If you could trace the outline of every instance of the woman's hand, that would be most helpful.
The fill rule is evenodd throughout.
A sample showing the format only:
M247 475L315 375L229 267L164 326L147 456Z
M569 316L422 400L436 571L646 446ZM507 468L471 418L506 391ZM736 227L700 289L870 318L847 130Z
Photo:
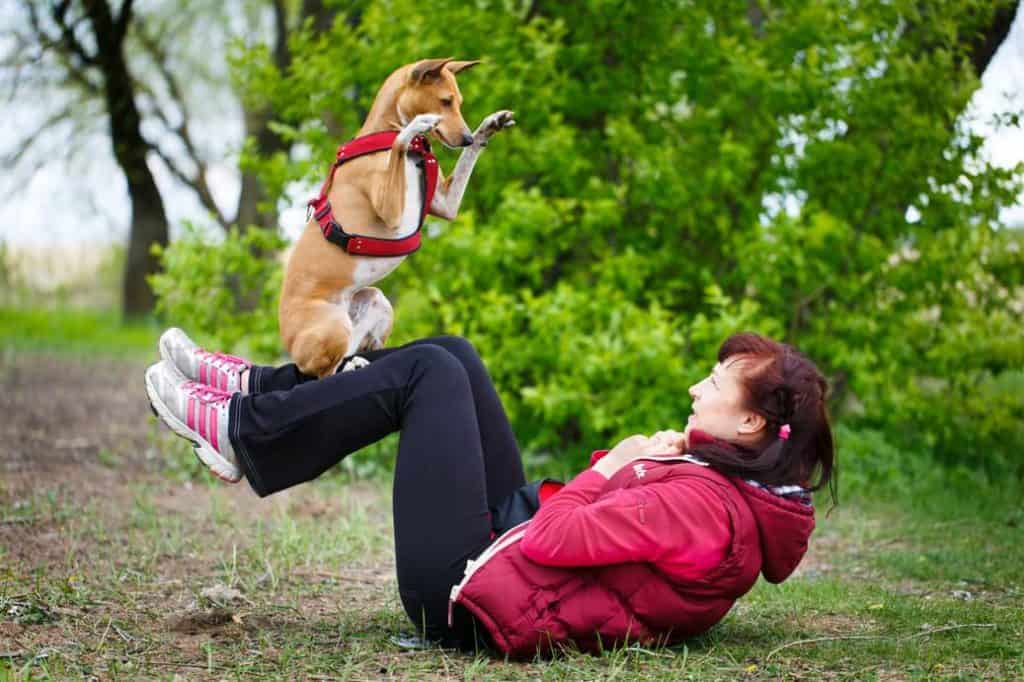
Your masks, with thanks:
M681 453L685 447L685 441L684 434L676 431L660 431L649 437L639 434L628 437L621 441L592 467L607 478L610 478L622 467L637 459L658 455L677 454Z

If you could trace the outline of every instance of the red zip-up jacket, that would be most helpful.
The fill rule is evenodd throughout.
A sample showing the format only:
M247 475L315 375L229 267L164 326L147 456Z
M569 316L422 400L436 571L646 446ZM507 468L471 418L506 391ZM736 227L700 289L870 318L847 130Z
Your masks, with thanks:
M468 609L487 629L499 650L513 657L531 656L567 645L593 651L625 643L670 644L706 631L726 614L736 600L752 587L760 572L770 582L780 582L792 573L804 554L815 522L812 506L785 499L679 455L634 460L609 479L589 468L542 504L533 519L507 532L467 567L465 579L452 589L452 602Z

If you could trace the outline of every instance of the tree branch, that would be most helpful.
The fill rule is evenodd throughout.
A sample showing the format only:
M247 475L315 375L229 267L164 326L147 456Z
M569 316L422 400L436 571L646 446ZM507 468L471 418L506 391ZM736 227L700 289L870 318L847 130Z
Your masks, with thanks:
M150 56L167 87L169 95L181 112L181 122L176 125L172 124L160 106L158 98L144 81L135 84L141 92L145 92L153 102L152 114L159 119L166 129L178 137L189 159L196 168L195 177L190 177L181 169L154 143L149 143L151 147L179 180L195 191L203 206L214 215L221 226L227 229L229 222L220 210L205 179L208 167L196 147L188 126L189 118L188 109L183 89L177 79L168 66L168 56L160 43L140 25L138 36L140 44Z
M755 37L760 38L764 37L764 24L766 19L766 15L765 11L758 0L748 0L747 11L746 13L748 22L753 30Z
M12 168L21 161L24 155L37 141L40 135L44 134L46 130L65 119L70 118L74 110L72 103L68 105L50 115L35 128L30 134L23 136L21 140L13 146L15 150L2 156L2 162L5 167Z
M228 230L229 222L221 213L214 200L205 178L205 166L200 166L197 171L195 179L190 177L176 165L172 159L156 143L150 142L149 147L161 160L175 178L195 191L201 203L214 217L224 230Z
M77 21L69 23L67 19L67 14L71 0L62 0L51 6L51 15L61 33L61 42L69 55L73 55L79 58L84 64L92 66L97 64L97 55L90 54L78 40L74 33ZM39 36L46 36L38 21L38 16L35 16L35 11L33 7L30 12L33 17L33 26Z
M115 22L116 29L120 37L123 38L132 19L133 11L133 0L124 0L123 4Z
M287 39L288 32L287 15L283 0L274 0L273 3L275 30L274 51L274 63L283 74L289 65L291 60Z
M969 58L979 79L983 74L991 60L1007 36L1014 21L1018 10L1018 4L1017 0L1010 2L1004 0L1003 4L995 10L991 21L988 26L970 41Z

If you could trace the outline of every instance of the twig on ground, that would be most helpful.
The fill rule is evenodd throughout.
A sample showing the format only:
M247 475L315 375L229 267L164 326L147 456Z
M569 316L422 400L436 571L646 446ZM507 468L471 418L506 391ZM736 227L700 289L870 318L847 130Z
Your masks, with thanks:
M984 623L976 623L972 624L966 624L952 625L926 630L913 634L902 637L897 641L903 641L925 636L941 632L966 628L996 628L996 624Z
M174 668L185 668L205 671L208 672L227 672L229 669L223 666L209 666L209 664L201 664L152 659L145 659L144 664L151 665ZM255 677L266 678L272 675L264 672L247 669L243 671L245 677ZM106 657L109 660L113 657Z
M868 640L883 639L890 636L885 634L876 635L854 635L819 637L792 641L775 648L764 658L767 663L775 654L785 649L799 645L831 641L860 640ZM995 628L996 624L965 624L945 626L895 638L895 642L901 642L942 632L966 628Z
M382 576L375 578L359 576L348 573L344 573L316 570L300 570L291 570L290 575L301 577L310 577L327 578L345 582L358 582L377 585L381 584L388 579Z
M28 653L24 650L16 650L18 651L0 652L0 658L15 658L26 655Z
M108 622L100 641L94 653L101 652L105 643L108 634L112 625L112 618L108 616Z
M831 636L805 639L792 641L775 648L765 658L766 663L777 653L785 649L800 645L807 644L831 641L856 640L869 640L882 638L884 635L852 635L848 636Z

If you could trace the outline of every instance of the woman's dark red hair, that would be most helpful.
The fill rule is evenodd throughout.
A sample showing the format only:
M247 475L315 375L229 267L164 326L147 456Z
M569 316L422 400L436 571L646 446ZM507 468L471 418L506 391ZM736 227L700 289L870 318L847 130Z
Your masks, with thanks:
M694 434L689 451L725 474L754 480L767 485L802 485L814 490L828 486L834 504L837 499L834 442L826 405L827 382L813 362L793 347L753 333L745 332L729 336L718 351L718 362L744 361L740 368L741 383L745 396L745 408L763 417L767 424L764 437L756 447L748 448ZM780 429L785 423L790 426L788 439L780 438Z

